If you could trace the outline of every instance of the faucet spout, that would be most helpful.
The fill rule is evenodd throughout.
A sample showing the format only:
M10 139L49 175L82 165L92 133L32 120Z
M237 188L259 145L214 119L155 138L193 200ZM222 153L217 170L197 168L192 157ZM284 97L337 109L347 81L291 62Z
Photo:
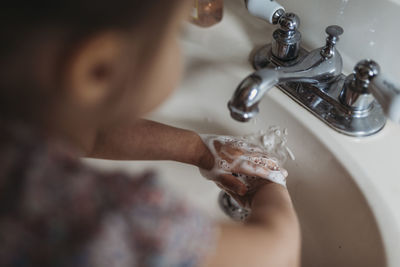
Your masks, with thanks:
M228 107L231 113L231 117L236 120L242 122L246 122L250 120L257 115L259 111L258 104L265 94L279 82L279 77L277 69L271 68L265 68L254 73L247 77L240 83L228 104Z
M324 48L320 48L312 51L294 66L286 67L269 67L258 70L243 80L239 85L228 104L228 107L231 113L231 117L242 122L247 122L258 114L258 104L266 93L272 88L280 83L289 82L296 82L313 84L317 86L323 86L332 83L341 75L342 69L342 59L338 51L334 47L329 56L325 56L322 52Z

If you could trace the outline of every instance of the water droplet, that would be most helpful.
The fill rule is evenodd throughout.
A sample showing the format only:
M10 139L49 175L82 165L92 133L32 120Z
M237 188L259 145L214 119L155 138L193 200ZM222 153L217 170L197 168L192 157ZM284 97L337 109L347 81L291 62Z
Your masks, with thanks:
M288 134L288 129L286 128L284 128L283 132L286 137Z

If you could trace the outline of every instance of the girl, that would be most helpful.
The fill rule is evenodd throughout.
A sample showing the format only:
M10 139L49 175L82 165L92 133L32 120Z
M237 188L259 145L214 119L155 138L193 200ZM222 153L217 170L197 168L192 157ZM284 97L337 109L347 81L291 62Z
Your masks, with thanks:
M80 156L125 160L171 160L192 164L206 170L214 169L216 159L197 133L148 121L137 119L159 105L177 85L181 71L178 39L181 25L189 12L189 1L181 0L115 0L111 2L100 0L62 0L55 2L38 1L20 4L12 2L2 9L0 32L2 38L0 51L0 266L242 266L299 266L300 237L298 223L287 189L274 183L259 182L250 190L232 175L225 173L212 178L220 186L240 201L251 203L252 215L243 225L214 223L200 213L187 208L185 204L164 192L157 184L154 173L146 173L134 179L122 173L102 173L83 165L79 160ZM254 152L238 148L232 143L214 142L213 147L220 157L228 161L244 155L254 156ZM267 178L270 168L244 161L230 169L228 173L239 173ZM245 165L264 168L265 177L259 172L249 170Z

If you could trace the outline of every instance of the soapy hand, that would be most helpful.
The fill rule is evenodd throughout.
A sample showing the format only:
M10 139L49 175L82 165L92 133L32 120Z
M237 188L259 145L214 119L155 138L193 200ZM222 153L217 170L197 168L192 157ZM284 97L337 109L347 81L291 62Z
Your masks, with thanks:
M211 152L208 157L213 157L214 163L214 167L210 170L201 170L202 175L209 179L214 181L222 189L229 193L238 200L239 197L255 191L262 185L269 182L275 182L285 186L285 179L287 176L287 171L281 168L276 160L269 157L261 147L248 142L245 139L226 136L219 136L205 135L201 138Z

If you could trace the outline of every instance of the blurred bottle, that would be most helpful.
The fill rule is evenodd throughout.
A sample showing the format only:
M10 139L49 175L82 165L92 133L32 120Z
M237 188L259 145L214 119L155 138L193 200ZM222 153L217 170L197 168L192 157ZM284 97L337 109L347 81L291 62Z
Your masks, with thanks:
M209 27L221 21L223 16L223 0L193 0L193 9L191 18L191 22L201 27Z

